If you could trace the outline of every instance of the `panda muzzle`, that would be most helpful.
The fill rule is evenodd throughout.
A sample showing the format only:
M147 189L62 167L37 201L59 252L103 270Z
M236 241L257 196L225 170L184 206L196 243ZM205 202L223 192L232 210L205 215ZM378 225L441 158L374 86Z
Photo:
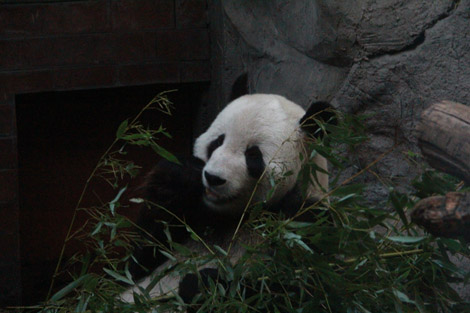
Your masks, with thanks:
M227 202L235 199L235 197L229 197L221 195L217 193L210 188L206 188L205 191L205 195L206 199L214 203L216 203Z

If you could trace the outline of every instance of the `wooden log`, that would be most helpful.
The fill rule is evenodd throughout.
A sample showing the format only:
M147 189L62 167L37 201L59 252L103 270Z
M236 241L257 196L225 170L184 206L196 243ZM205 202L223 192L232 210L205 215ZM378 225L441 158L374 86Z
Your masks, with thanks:
M418 142L424 157L432 167L460 178L470 185L470 107L450 101L443 101L433 105L424 111L417 127ZM465 193L451 192L443 196L435 196L423 199L416 204L411 216L412 220L417 224L422 226L431 233L437 236L452 237L462 236L470 242L470 192Z
M417 131L418 143L425 158L431 166L441 171L448 173L461 179L470 185L470 107L455 102L447 101L443 101L433 105L424 111L421 117L421 120L417 127Z
M422 226L432 234L437 236L450 237L456 237L461 236L470 242L470 192L465 193L451 192L443 196L435 196L423 199L417 203L411 215L412 220L417 224Z

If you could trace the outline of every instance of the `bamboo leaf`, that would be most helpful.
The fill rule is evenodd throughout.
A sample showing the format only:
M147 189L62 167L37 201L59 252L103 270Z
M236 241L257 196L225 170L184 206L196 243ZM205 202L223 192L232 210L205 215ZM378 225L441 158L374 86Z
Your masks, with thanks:
M227 251L226 251L218 245L214 245L214 248L222 254L222 255L226 256L228 255Z
M174 256L167 252L163 250L159 250L161 254L162 254L170 260L172 261L176 261L176 258Z
M119 126L116 133L116 138L121 139L122 139L127 129L128 125L128 120L124 120Z
M120 198L125 191L126 191L127 187L122 187L124 188L121 188L115 198L110 202L109 203L109 207L111 212L114 217L115 215L115 209L117 205Z
M409 298L407 295L400 291L394 288L393 289L393 294L402 302L406 303L415 304L415 302L410 299Z
M126 283L130 285L134 285L135 284L132 279L130 279L112 270L105 268L102 269L109 275L115 279L122 282Z
M156 153L164 158L169 161L178 164L180 164L179 160L171 153L170 152L159 145L157 144L152 144L151 146L152 148Z
M91 274L86 274L73 281L63 288L53 295L50 300L54 302L54 301L58 301L71 292L75 289L84 284L87 280L91 278Z
M401 243L409 244L416 243L423 241L428 237L426 236L415 237L411 236L388 236L384 238L394 242Z

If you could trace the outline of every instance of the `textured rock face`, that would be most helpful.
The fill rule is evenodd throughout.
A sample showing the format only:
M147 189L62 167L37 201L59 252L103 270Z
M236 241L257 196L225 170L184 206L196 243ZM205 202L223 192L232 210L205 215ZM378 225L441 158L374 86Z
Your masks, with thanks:
M349 173L359 170L384 153L388 153L372 170L384 179L379 183L371 173L360 178L369 185L368 199L377 202L385 200L388 192L386 181L406 189L409 181L418 174L416 166L408 162L405 155L407 151L419 152L412 132L421 112L432 103L446 99L470 105L470 1L429 0L358 0L354 1L330 0L299 0L291 1L279 0L247 1L223 0L213 7L219 17L215 52L219 61L215 67L218 90L215 98L218 106L227 100L233 83L240 74L247 72L250 92L264 92L281 94L306 107L313 99L325 99L331 101L340 111L373 115L365 122L370 140L359 149L354 157L358 161ZM218 107L212 106L211 110L218 111Z
M355 63L349 73L341 88L334 96L334 103L343 111L358 113L373 114L373 118L369 119L367 124L370 141L359 151L359 160L364 164L368 164L380 154L396 146L379 164L376 170L380 176L390 178L396 183L405 186L418 172L415 166L407 162L403 152L410 150L418 152L413 131L416 123L422 111L431 104L440 100L447 99L470 105L470 95L468 87L470 83L470 37L469 1L462 1L459 5L446 8L445 13L440 14L438 19L429 24L417 37L422 39L401 51L386 54L382 53L377 56ZM385 195L380 192L385 191L380 182L370 185L371 199L380 199Z
M330 100L342 112L373 115L365 122L370 140L351 156L357 162L346 171L350 176L380 156L386 154L369 173L359 178L368 185L367 197L370 201L379 203L387 199L389 185L399 186L403 191L409 190L409 182L418 174L419 168L406 159L407 151L419 152L414 135L414 128L422 111L433 103L445 99L470 105L470 0L357 0L353 1L335 0L261 0L257 1L213 0L211 17L213 62L213 85L210 104L201 116L205 125L227 102L234 81L243 73L247 73L250 92L264 92L281 94L306 107L312 99ZM470 299L470 290L461 288L460 293ZM469 269L470 264L460 264Z

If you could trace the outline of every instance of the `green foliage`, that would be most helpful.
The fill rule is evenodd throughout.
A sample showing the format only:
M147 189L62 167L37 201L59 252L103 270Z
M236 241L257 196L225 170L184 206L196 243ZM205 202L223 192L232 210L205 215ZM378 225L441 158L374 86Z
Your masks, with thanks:
M103 206L86 209L90 216L88 224L80 233L69 234L66 243L73 237L85 241L88 249L86 253L78 254L72 259L76 269L71 275L72 282L50 297L42 307L43 312L182 312L187 307L175 293L153 298L148 293L150 287L135 296L135 304L121 303L118 294L135 283L126 266L130 256L129 249L133 241L154 245L175 261L175 265L155 277L151 286L168 273L197 273L198 266L211 262L217 265L222 281L210 280L205 292L196 297L190 306L199 305L199 312L371 312L470 312L470 304L462 300L452 287L450 283L467 283L470 275L455 265L449 257L468 258L470 254L469 245L459 240L433 237L416 228L406 214L421 197L454 189L458 182L447 176L427 171L414 185L416 191L403 195L391 189L389 200L390 210L366 205L362 193L365 186L351 183L353 178L339 182L340 172L349 161L338 152L354 148L366 140L360 119L349 116L343 117L338 126L323 125L322 129L332 132L321 141L311 141L311 148L329 160L339 171L333 180L328 200L324 199L314 205L301 208L295 219L283 219L265 212L255 205L245 226L263 240L246 247L246 253L236 265L229 261L230 252L220 247L206 244L208 255L194 255L185 247L173 242L171 251L160 244L139 239L129 228L131 222L118 213L122 195L127 189L118 185L124 175L135 177L138 167L131 162L119 160L118 156L125 154L125 145L146 145L165 158L177 162L176 158L156 143L159 135L169 136L164 129L150 130L139 124L139 115L133 121L123 121L116 133L117 139L103 156L91 177L100 176L116 188L117 196ZM159 94L143 111L154 108L169 112L170 105L164 94ZM313 153L299 178L306 183L312 179L310 173L318 168L312 161ZM193 239L203 242L202 238L187 227ZM176 262L175 254L187 256L184 261ZM306 222L301 218L308 215L316 216ZM136 203L145 202L141 199L132 199Z
M416 194L418 197L423 198L428 197L433 195L444 194L451 191L455 191L459 181L455 178L447 174L441 173L430 169L425 171L419 179L415 179L412 183L418 192Z

